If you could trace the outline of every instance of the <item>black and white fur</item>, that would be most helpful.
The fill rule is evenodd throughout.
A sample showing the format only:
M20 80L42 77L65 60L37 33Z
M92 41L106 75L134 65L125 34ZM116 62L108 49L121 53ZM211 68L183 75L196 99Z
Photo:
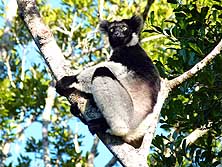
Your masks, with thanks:
M65 90L62 85L70 85L79 91L91 96L91 103L94 103L101 113L101 115L107 124L105 131L113 135L121 137L126 142L136 147L138 146L137 141L141 141L147 129L145 126L145 121L149 121L149 113L152 113L154 105L155 105L160 87L160 79L159 74L149 57L139 44L139 34L143 25L143 21L141 17L137 16L133 16L132 18L114 22L102 21L100 25L101 31L108 35L109 41L113 51L109 61L101 63L95 66L85 69L77 75L68 77L66 77L57 83L57 89L61 94L61 90ZM97 125L90 131L99 131L100 129L96 129ZM93 126L91 122L87 125ZM96 121L94 122L98 124L100 122Z

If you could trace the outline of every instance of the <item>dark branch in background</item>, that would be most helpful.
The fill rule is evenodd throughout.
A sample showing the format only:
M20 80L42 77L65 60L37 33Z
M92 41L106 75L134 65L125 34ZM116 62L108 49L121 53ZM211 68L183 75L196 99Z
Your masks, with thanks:
M107 167L111 167L115 165L117 161L117 158L113 156L111 160L104 166Z
M147 0L147 2L146 6L142 15L144 22L146 19L151 6L154 2L154 0Z

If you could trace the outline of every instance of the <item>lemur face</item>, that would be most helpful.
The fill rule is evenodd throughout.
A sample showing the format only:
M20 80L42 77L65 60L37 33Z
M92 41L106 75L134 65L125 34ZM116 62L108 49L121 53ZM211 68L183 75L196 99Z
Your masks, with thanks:
M108 28L108 34L110 45L113 47L120 46L124 46L128 43L129 43L132 38L132 31L128 25L124 22L121 21L119 22L116 21L111 23L110 24Z
M113 48L124 46L126 46L136 37L138 40L138 35L140 32L143 22L142 18L138 16L133 16L132 18L128 19L124 19L120 21L117 21L109 22L105 20L100 23L100 30L108 35L110 44Z

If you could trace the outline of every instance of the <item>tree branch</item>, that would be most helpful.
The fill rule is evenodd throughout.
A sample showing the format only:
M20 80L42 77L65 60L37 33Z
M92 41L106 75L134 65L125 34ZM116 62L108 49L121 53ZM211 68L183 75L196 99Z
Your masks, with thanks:
M154 2L156 0L147 0L147 2L146 6L142 15L143 17L144 22L146 19L151 6Z
M103 15L102 15L104 8L104 0L99 0L99 4L97 5L99 5L98 10L98 15L99 21L102 21L103 19Z
M199 138L206 134L209 130L210 129L203 129L199 128L197 129L196 129L190 134L182 140L181 144L181 148L184 141L185 143L186 141L185 145L187 146L193 143Z
M208 125L204 126L203 126L200 128L195 129L195 130L182 140L181 145L180 143L180 148L184 147L183 146L184 141L185 143L186 148L188 145L192 144L199 138L206 134L210 129L209 127L212 125L212 122L209 122Z
M169 81L170 87L171 88L173 88L179 85L186 80L192 77L198 72L201 70L209 63L219 54L222 49L222 39L213 50L202 60L198 63L192 68L181 75L180 76Z
M45 60L46 64L47 64L56 80L61 79L64 75L68 75L70 73L75 73L74 71L70 72L70 66L69 62L66 61L62 54L61 50L57 44L50 30L43 22L37 9L35 0L17 0L18 5L19 9L19 14L22 19L25 23L33 38L42 55Z
M96 136L95 135L92 147L88 157L87 162L88 167L93 167L94 165L94 160L96 156L97 152L97 148L99 143L99 138Z
M157 125L158 124L161 110L166 98L167 98L169 93L171 90L168 84L168 80L166 79L161 79L161 88L159 94L158 92L157 102L154 107L153 112L147 117L148 127L146 135L145 134L144 139L141 147L142 149L140 151L147 156L149 154L149 150L152 142L153 137L154 137ZM153 121L150 121L151 120Z
M48 131L48 127L50 120L51 111L54 104L55 97L56 95L56 91L54 86L53 88L53 83L51 87L51 84L48 88L47 93L47 98L45 100L45 107L42 116L42 135L43 153L43 158L44 166L49 167L51 167L50 162L50 155L49 157L50 152L49 148Z
M166 37L166 36L162 34L158 34L158 35L151 36L146 38L144 38L139 42L143 43L153 40Z

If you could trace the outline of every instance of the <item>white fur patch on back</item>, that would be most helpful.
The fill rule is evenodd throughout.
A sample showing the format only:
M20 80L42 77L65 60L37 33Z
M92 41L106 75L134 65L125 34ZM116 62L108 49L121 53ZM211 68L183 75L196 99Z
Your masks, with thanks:
M137 34L135 32L134 34L133 32L131 41L127 44L126 45L127 47L134 46L139 42L139 38Z

